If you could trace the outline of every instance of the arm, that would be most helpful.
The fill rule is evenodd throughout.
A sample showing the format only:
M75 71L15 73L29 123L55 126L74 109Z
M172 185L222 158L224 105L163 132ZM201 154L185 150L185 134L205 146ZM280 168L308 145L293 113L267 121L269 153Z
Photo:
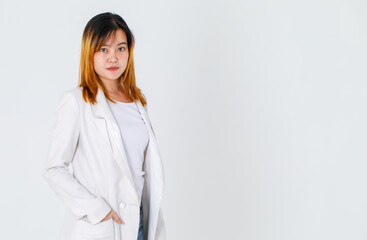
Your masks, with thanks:
M165 222L164 220L162 207L161 207L158 218L156 231L155 235L155 239L160 240L165 240L166 238L166 229Z
M95 224L99 222L110 212L111 208L103 198L94 196L75 179L73 175L69 172L69 166L73 159L76 148L78 143L80 127L79 108L74 95L70 92L65 92L61 98L57 108L56 119L48 151L43 173L44 178L56 194L67 206L72 212L76 219L79 219L85 216L90 223Z

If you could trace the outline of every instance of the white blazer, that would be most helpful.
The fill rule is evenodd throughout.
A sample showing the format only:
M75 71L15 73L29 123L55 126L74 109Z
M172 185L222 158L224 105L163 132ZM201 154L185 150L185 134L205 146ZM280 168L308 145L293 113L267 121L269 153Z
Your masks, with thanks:
M43 174L44 178L59 198L66 204L67 208L61 233L61 240L137 240L139 226L140 210L137 194L126 156L124 147L119 128L111 111L103 91L99 89L96 98L98 104L92 105L83 100L81 87L76 87L63 93L57 108L56 119L51 140L49 146ZM156 138L148 116L147 107L143 107L138 99L136 102L141 115L149 131L150 139L145 155L145 162L144 166L145 178L142 200L144 217L143 219L145 240L165 240L166 235L161 204L164 188L164 171ZM100 222L112 209L117 213L125 224L119 224L112 218L106 221Z

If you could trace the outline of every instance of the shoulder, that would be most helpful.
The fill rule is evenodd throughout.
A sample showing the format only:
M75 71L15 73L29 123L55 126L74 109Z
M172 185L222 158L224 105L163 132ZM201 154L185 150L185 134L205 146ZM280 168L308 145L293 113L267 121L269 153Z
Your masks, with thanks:
M73 96L77 99L81 99L82 97L82 92L83 88L81 87L75 87L73 88L68 90L65 92L73 95L75 95Z
M59 107L62 106L69 106L70 108L72 107L78 109L79 109L83 100L82 97L82 87L75 87L71 89L69 89L63 92L59 100Z
M62 94L62 98L73 98L78 102L82 101L83 100L82 97L82 89L84 88L80 87L75 87L70 89L69 89L63 92Z

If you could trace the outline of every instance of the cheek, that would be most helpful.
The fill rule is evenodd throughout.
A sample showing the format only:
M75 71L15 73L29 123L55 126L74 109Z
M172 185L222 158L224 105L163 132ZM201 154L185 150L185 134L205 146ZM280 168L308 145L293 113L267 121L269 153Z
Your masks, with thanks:
M103 67L103 59L102 57L97 55L96 53L94 56L94 67L95 69L99 69Z
M120 58L120 60L121 62L126 64L128 61L129 55L127 54L123 54Z

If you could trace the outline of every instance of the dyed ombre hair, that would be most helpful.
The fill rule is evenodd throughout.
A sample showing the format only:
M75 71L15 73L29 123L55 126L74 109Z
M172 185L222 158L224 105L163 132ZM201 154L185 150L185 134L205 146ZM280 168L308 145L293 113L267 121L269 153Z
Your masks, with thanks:
M103 83L94 70L94 53L99 50L108 39L115 34L118 29L122 29L126 33L129 55L128 62L125 71L119 78L119 82L123 87L124 93L135 101L139 99L144 107L146 104L146 100L140 89L136 85L133 57L134 41L134 37L126 23L119 15L108 12L97 15L90 19L85 28L83 34L81 46L81 52L79 72L79 87L83 87L83 97L85 101L95 105L96 101L96 97L98 90L98 86L102 89L107 99L115 103L115 101L110 98ZM125 91L126 89L130 91Z

